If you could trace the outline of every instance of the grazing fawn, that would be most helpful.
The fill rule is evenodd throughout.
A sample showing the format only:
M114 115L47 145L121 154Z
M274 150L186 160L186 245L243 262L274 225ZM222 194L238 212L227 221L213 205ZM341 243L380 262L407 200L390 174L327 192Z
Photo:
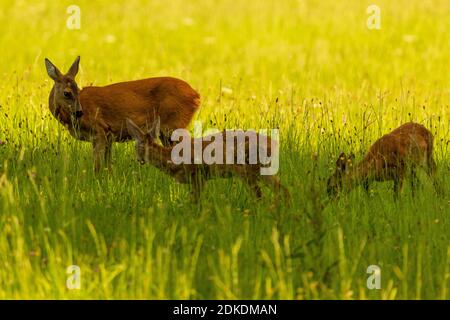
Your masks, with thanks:
M79 89L75 80L79 67L80 57L77 57L67 73L63 75L51 61L45 58L45 63L48 75L55 81L49 96L49 108L54 117L68 129L71 135L77 139L93 142L94 166L97 172L105 162L110 168L112 142L122 142L133 139L127 131L126 122L127 116L140 126L150 125L158 116L161 120L162 131L160 137L163 144L170 145L170 135L173 130L187 127L200 104L200 96L191 86L182 80L168 77L162 77L117 83L101 87L91 86Z
M362 161L353 166L354 155L346 156L343 152L339 157L336 163L336 170L330 178L329 177L327 191L330 196L335 196L341 191L346 189L348 191L361 183L368 192L370 181L383 181L394 180L394 196L397 197L402 187L405 178L409 173L411 176L411 181L412 193L415 190L417 177L415 171L417 167L424 167L429 176L433 178L436 168L436 164L433 158L433 137L430 131L420 124L410 122L402 125L388 134L384 135L373 144Z
M155 121L150 130L146 133L141 130L131 119L127 120L128 131L136 140L136 151L138 161L142 164L149 163L172 177L180 183L190 184L192 188L192 195L195 201L199 199L205 181L215 178L229 178L233 176L239 177L243 181L253 190L257 198L261 198L262 193L259 182L262 182L275 190L277 197L277 204L279 204L279 198L280 190L282 188L287 205L290 205L290 195L288 190L282 185L277 177L273 175L261 175L261 168L267 166L259 159L253 164L249 159L249 139L245 139L245 160L243 164L236 164L237 153L237 149L232 148L234 164L220 164L216 163L208 164L204 163L196 164L194 160L195 148L196 139L189 137L190 157L190 163L174 163L172 155L174 147L165 147L158 144L156 139L160 136L159 132L160 128L159 118ZM224 146L223 153L224 158L230 152L226 145L227 130L219 133L208 136L201 139L201 150L204 151L213 140L217 142L220 138ZM272 155L272 141L268 136L261 139L259 134L252 132L257 137L258 147L266 148L266 155ZM261 146L261 140L267 141L266 146Z

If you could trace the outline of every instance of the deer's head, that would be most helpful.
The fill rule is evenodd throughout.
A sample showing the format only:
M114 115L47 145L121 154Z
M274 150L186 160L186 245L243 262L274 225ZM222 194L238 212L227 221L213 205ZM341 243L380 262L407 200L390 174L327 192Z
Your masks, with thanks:
M327 192L330 197L336 197L342 189L343 185L343 181L348 173L349 168L353 166L354 155L353 153L348 156L345 153L341 153L339 157L336 162L336 167L334 172L328 180L327 185Z
M78 72L80 57L78 56L66 74L62 74L59 70L49 59L45 58L45 64L47 72L50 78L54 80L54 85L53 89L54 95L53 107L55 111L62 110L68 114L73 115L77 118L79 118L84 114L79 99L79 89L75 80L75 78Z
M145 132L134 123L131 119L127 118L126 122L127 126L128 132L136 141L136 152L137 160L142 164L150 162L150 158L152 154L150 149L153 144L155 144L160 134L160 119L158 116L149 130Z

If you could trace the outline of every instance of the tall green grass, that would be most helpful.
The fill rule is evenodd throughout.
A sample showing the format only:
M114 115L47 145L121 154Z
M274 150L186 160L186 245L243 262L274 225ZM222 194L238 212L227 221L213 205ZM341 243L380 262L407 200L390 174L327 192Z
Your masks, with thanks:
M450 6L448 1L376 1L381 9L381 30L366 29L366 7L373 2L351 1L196 1L77 1L81 9L81 30L68 30L65 26L69 2L1 1L0 20L0 140L7 142L0 146L0 298L163 299L449 299L450 252L449 99ZM182 77L202 94L202 106L195 119L202 121L204 127L227 128L280 128L280 178L293 194L293 206L275 209L269 189L264 199L258 202L239 180L211 181L198 204L190 202L188 189L149 166L140 166L135 160L132 144L115 144L113 173L93 174L91 145L74 140L49 112L46 100L52 84L45 71L43 57L48 57L63 70L67 69L77 54L81 54L80 86L96 85L160 75ZM425 124L435 135L435 154L438 164L438 177L446 191L437 196L425 175L421 175L422 187L413 199L407 184L399 201L394 202L390 183L372 184L369 197L359 188L334 203L326 198L325 185L340 151L354 151L359 160L377 137L410 119ZM66 286L67 266L78 265L81 269L81 289L71 291ZM381 290L369 290L366 286L368 265L381 267Z

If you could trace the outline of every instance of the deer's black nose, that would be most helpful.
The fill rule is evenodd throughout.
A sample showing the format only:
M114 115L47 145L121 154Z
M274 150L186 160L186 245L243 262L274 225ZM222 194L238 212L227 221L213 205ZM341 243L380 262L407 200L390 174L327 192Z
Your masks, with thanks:
M78 118L82 117L83 113L83 111L76 111L75 114L76 118Z

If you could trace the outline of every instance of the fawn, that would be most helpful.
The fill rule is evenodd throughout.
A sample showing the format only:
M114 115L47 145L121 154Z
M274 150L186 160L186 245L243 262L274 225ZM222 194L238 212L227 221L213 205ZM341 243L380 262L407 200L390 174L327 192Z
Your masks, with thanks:
M54 117L68 129L71 135L77 139L91 141L93 145L94 159L94 167L97 173L105 162L110 168L112 142L122 142L132 139L128 131L124 120L128 117L140 126L152 124L157 115L161 120L162 129L160 138L164 145L171 145L169 137L173 130L187 127L200 103L200 96L191 86L182 80L168 77L161 77L117 83L101 87L89 86L79 90L75 78L78 72L80 58L78 56L66 74L62 74L50 60L45 59L46 70L50 78L54 80L54 85L49 96L49 108Z
M394 196L397 197L402 188L405 177L410 173L412 192L414 193L417 178L415 171L417 167L424 167L429 176L433 178L436 170L436 164L433 158L433 137L431 132L423 126L417 123L409 122L401 126L377 140L371 147L362 161L353 166L354 155L347 156L343 152L339 157L336 163L336 170L328 181L327 191L330 196L336 196L341 190L345 189L350 190L361 183L368 192L370 181L383 181L394 180Z
M192 152L190 162L178 164L174 163L172 155L175 146L167 147L162 146L157 143L157 139L160 135L160 124L158 117L148 132L146 133L139 128L131 119L127 119L128 132L136 139L136 152L138 161L142 164L149 163L172 177L180 183L190 184L192 188L192 194L194 200L198 200L206 180L217 178L229 178L233 176L238 177L251 188L258 198L262 198L262 192L258 182L262 182L275 190L278 204L280 189L282 189L286 200L289 206L290 200L290 195L288 190L282 185L277 177L273 175L261 175L261 170L265 165L259 160L253 164L249 161L249 157L245 157L245 164L220 164L216 163L210 164L203 163L199 164L195 164L194 157L195 139L189 137L189 146ZM226 155L227 149L225 146L227 131L201 138L201 148L203 152L213 140L222 139L224 147L222 155ZM272 140L268 137L264 137L267 142L266 146L267 152L271 154ZM245 139L245 155L249 156L249 140ZM233 160L237 157L236 151L233 147ZM260 135L255 132L253 132L258 138L258 144L260 144Z

